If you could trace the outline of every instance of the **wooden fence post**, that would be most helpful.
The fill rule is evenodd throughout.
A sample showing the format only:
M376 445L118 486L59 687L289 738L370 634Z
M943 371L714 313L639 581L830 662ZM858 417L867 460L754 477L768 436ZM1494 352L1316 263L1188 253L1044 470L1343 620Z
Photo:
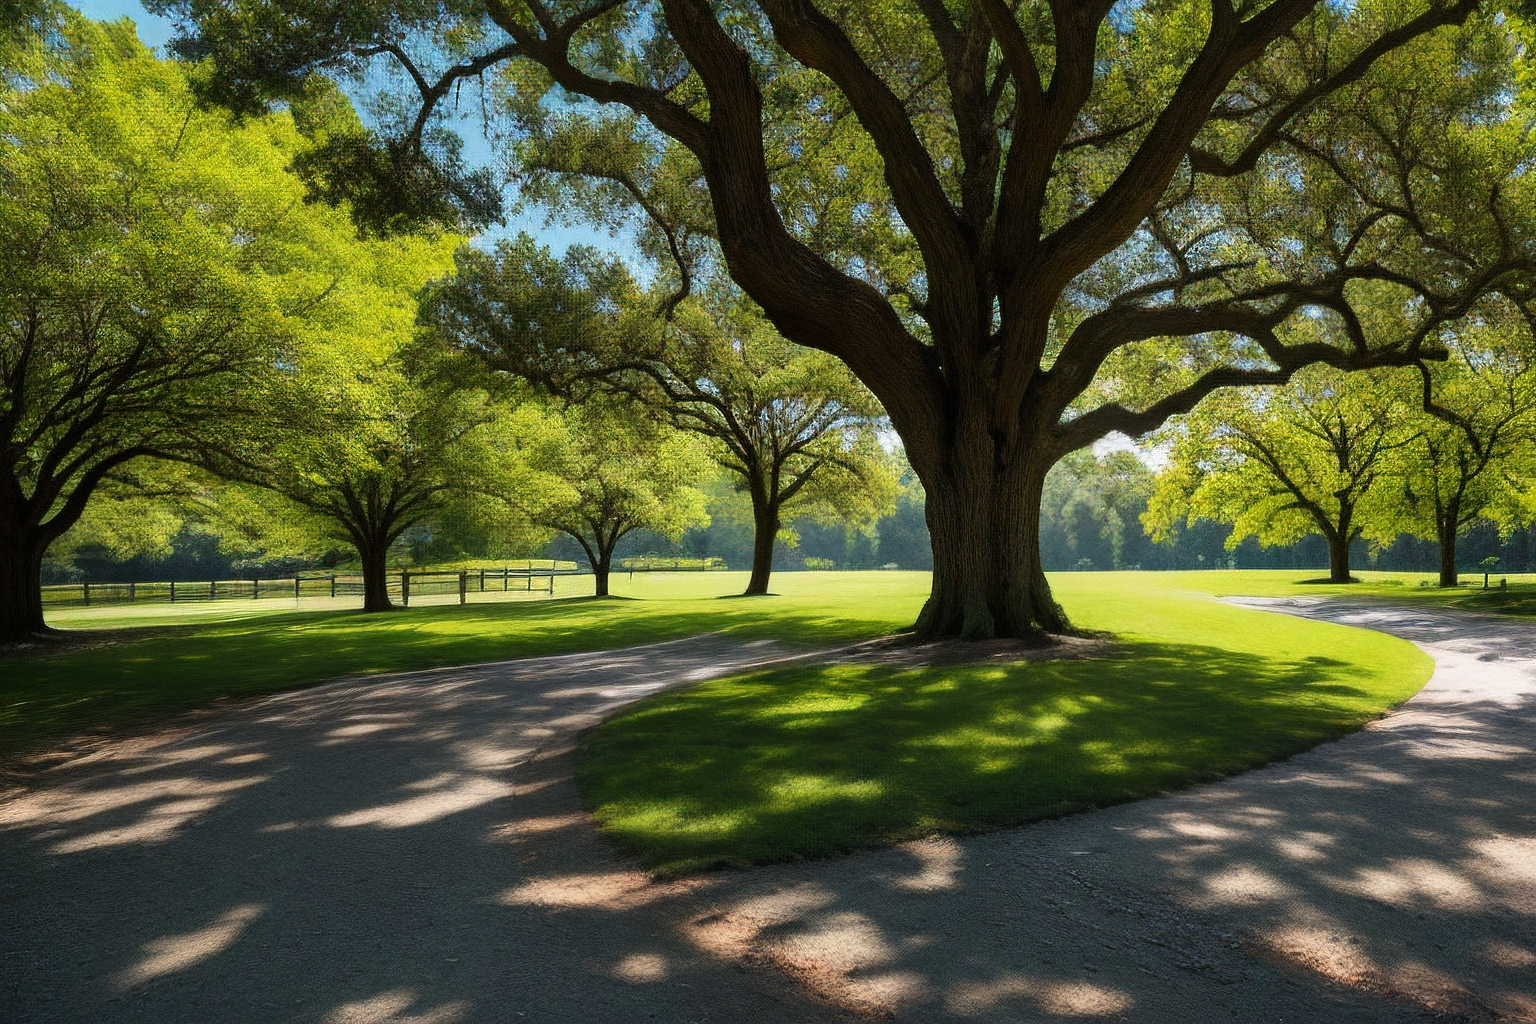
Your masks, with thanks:
M252 600L259 599L259 580L253 576Z
M294 597L297 602L300 598L300 588L301 580L299 576L295 576L294 581Z
M508 580L509 574L509 568L504 566L503 571L503 591L506 592L509 586Z
M83 603L86 607L90 605L90 586L89 582L82 582L83 592Z
M136 582L130 582L128 591L130 604L136 602Z
M336 576L333 572L330 577L330 596L333 600L336 595Z
M408 607L409 601L409 573L402 571L401 576L402 606Z
M175 582L171 580L170 587L170 603L175 603Z
M467 588L468 572L460 570L459 575L459 602L462 605L467 603Z
M216 581L210 581L209 590L209 599L216 599Z

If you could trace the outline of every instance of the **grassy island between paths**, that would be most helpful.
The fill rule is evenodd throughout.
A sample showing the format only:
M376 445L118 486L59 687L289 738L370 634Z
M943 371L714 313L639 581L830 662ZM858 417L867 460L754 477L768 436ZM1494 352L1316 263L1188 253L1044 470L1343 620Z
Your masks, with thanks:
M833 855L932 833L972 831L1032 821L1164 792L1280 759L1355 729L1421 689L1433 665L1411 644L1380 634L1224 605L1189 589L1202 583L1195 574L1064 574L1051 581L1071 618L1083 628L1114 631L1119 642L1105 658L918 668L844 664L763 670L662 695L634 707L592 733L579 770L583 793L608 834L660 873Z

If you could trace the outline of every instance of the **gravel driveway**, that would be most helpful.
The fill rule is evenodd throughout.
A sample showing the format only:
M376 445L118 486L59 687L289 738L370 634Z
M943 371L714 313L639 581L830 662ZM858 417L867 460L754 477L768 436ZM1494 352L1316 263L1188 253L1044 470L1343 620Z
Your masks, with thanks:
M926 841L839 860L650 883L592 833L571 783L572 738L613 707L677 682L731 671L784 652L707 637L622 651L344 681L206 715L172 732L123 742L45 773L0 808L0 1021L199 1022L793 1022L876 1015L911 1021L1413 1021L1439 1018L1536 1020L1536 630L1514 620L1331 602L1274 609L1382 628L1422 643L1440 666L1429 686L1400 712L1351 737L1258 771L1176 795L985 836Z

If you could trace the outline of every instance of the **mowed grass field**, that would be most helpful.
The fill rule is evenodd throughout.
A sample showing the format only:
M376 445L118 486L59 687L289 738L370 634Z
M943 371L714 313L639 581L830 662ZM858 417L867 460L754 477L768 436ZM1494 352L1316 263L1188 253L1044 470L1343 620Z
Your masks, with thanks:
M937 832L963 832L1016 824L1159 793L1280 759L1353 730L1415 693L1430 676L1432 662L1410 644L1381 634L1223 605L1195 588L1218 574L1074 573L1052 577L1057 596L1078 626L1114 633L1118 642L1107 656L1090 659L914 668L848 664L770 669L658 696L603 724L590 738L578 771L584 794L608 834L660 873L833 855ZM1287 592L1297 574L1254 581L1261 593ZM1242 592L1242 579L1210 580L1218 591Z

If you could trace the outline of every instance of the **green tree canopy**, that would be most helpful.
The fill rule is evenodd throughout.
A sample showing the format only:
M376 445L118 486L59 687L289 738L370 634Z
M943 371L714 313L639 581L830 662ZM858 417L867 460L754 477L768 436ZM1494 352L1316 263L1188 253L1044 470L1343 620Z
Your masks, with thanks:
M663 299L664 316L654 311L654 297L640 292L621 263L578 248L560 260L525 235L489 253L469 247L460 252L456 277L434 291L423 316L498 371L511 373L565 399L581 401L597 396L626 401L677 429L707 437L711 454L751 499L755 534L753 567L746 594L767 593L775 541L794 517L869 523L894 506L895 471L876 434L883 413L871 394L835 358L788 343L747 304L717 293L712 301Z
M1392 488L1388 479L1402 450L1416 439L1420 426L1401 384L1383 373L1353 374L1315 369L1302 372L1286 387L1250 393L1228 393L1207 401L1173 430L1174 441L1144 519L1155 540L1164 540L1180 525L1206 519L1233 525L1226 545L1233 550L1250 535L1266 546L1290 544L1309 533L1320 533L1329 544L1331 582L1350 582L1349 544L1367 534L1388 539L1396 533L1389 512Z
M0 85L0 566L0 636L11 638L44 629L37 578L45 550L79 520L93 494L106 482L127 483L135 460L158 459L200 464L253 461L273 434L307 422L314 404L301 365L354 328L356 281L385 259L415 260L410 240L360 244L344 212L303 202L303 186L286 169L306 143L287 114L232 123L226 113L199 109L180 66L155 59L134 37L127 22L107 26L65 13L55 32L25 46Z
M597 597L607 596L615 546L626 535L641 528L675 539L690 527L707 525L706 496L693 485L708 472L709 460L697 438L594 404L569 407L561 414L530 403L519 407L509 423L516 456L506 464L511 475L501 494L515 514L533 524L568 535L583 548L595 577Z
M291 433L256 457L220 468L229 477L272 490L320 520L324 535L354 547L363 571L365 612L390 610L386 576L387 552L404 532L470 493L483 493L498 483L496 419L508 411L491 405L484 394L465 387L456 377L433 365L432 356L404 346L373 361L363 352L352 352L346 365L328 373L330 410L324 428ZM396 329L408 338L412 317L404 310Z
M1532 271L1528 111L1513 69L1524 4L1454 0L1178 0L1130 4L1104 0L893 0L832 8L806 0L509 0L484 5L314 0L165 0L185 21L184 52L202 56L230 102L281 95L317 69L355 69L370 53L403 69L397 98L416 112L402 138L461 80L493 68L492 95L527 163L605 191L590 207L605 217L619 199L670 204L668 217L723 266L787 339L840 357L883 404L926 491L936 560L932 595L919 621L923 633L983 636L1065 628L1038 562L1039 496L1050 465L1114 431L1141 436L1223 387L1281 384L1309 364L1361 369L1440 358L1439 333L1490 292L1524 304ZM1402 315L1370 321L1386 292Z
M1530 521L1511 487L1512 475L1519 474L1536 438L1536 370L1527 323L1506 309L1502 319L1469 324L1447 343L1452 357L1445 363L1422 370L1422 401L1429 414L1423 417L1416 438L1398 455L1399 484L1390 489L1392 523L1414 536L1438 541L1440 548L1440 586L1457 586L1457 540L1463 532L1481 519L1496 521L1505 535Z

